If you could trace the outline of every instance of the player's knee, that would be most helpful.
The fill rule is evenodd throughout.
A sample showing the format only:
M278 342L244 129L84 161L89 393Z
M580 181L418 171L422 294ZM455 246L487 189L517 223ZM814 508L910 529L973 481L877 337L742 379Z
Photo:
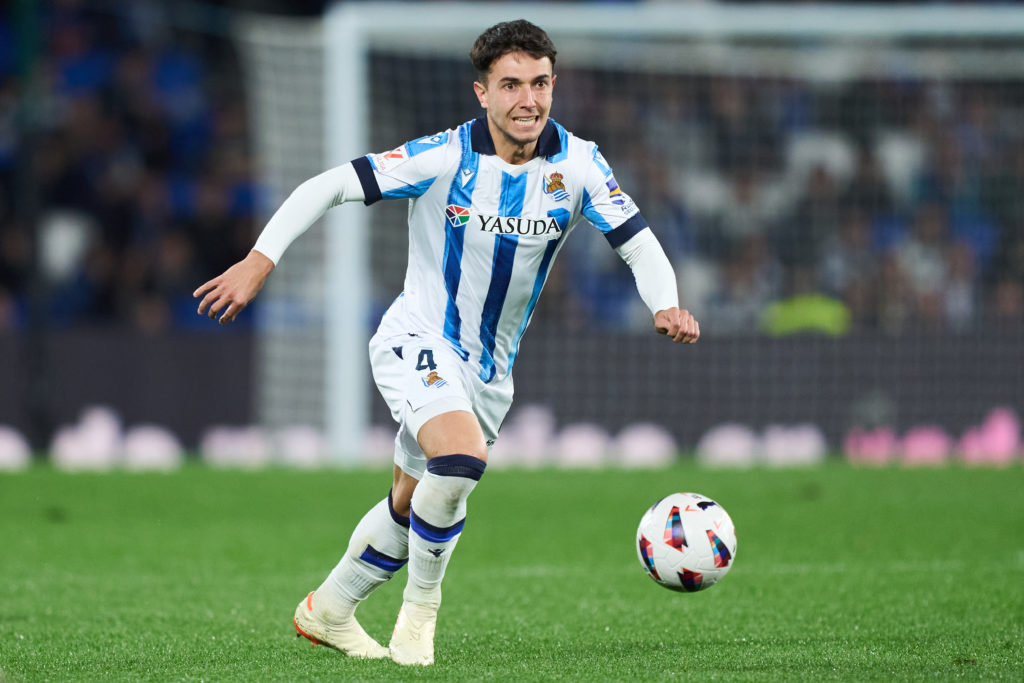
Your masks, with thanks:
M429 461L455 454L470 457L485 463L487 462L488 450L485 438L478 428L474 430L467 430L457 433L448 433L439 435L435 432L434 436L420 439L424 453Z
M455 454L468 455L486 463L488 450L485 438L476 417L471 412L458 410L443 413L430 418L418 431L417 440L421 448L428 459Z

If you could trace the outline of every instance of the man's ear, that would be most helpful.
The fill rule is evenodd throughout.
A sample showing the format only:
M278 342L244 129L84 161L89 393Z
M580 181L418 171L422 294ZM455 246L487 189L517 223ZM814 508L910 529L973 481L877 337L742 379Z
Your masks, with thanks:
M476 80L473 85L475 93L482 108L487 109L486 94L486 86L482 83Z

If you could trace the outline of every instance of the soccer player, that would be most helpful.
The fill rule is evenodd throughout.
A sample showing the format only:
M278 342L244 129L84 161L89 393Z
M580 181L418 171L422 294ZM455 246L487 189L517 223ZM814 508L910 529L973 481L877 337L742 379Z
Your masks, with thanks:
M467 498L484 474L489 450L513 399L512 369L521 340L553 262L573 228L584 218L599 230L632 270L639 294L652 313L654 329L675 342L692 343L699 339L699 323L679 305L674 269L633 201L618 187L611 168L594 143L579 139L549 118L555 81L555 48L545 32L525 20L498 23L479 36L469 54L479 76L473 87L485 115L453 129L413 140L387 152L360 157L302 183L274 214L246 258L196 290L200 313L229 323L256 295L289 244L328 209L344 202L408 198L409 253L404 289L385 314L368 347L374 379L398 424L392 490L357 523L345 554L323 583L299 603L293 621L299 634L355 657L390 658L402 665L430 665L434 659L434 636L444 574L467 517ZM357 605L408 562L408 579L389 648L382 647L361 628L354 615Z

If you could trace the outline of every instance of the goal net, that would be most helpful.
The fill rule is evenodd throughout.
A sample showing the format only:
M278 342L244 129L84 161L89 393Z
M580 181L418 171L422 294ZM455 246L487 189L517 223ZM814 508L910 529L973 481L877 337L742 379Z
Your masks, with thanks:
M636 294L629 271L595 230L577 229L553 270L516 364L517 404L546 405L560 425L590 422L612 434L637 421L660 424L687 450L712 426L737 421L758 430L772 424L813 423L837 447L850 427L938 425L956 435L1000 405L1024 411L1021 347L1024 310L1024 11L1011 7L910 7L525 4L511 9L500 5L354 3L335 5L321 21L248 17L238 23L256 142L272 210L298 183L328 167L480 116L467 51L478 33L498 21L524 16L547 30L559 50L553 117L579 136L598 142L624 190L635 199L676 266L683 302L701 322L703 340L693 348L677 348L652 333L650 316ZM369 378L366 343L382 313L402 289L407 243L404 201L337 208L289 250L259 303L259 412L266 424L309 423L327 430L336 454L358 460L367 427L391 421Z

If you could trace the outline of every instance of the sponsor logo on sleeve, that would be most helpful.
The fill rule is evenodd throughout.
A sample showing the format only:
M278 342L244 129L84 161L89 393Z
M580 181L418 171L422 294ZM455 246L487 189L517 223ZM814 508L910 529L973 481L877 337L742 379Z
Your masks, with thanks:
M392 170L399 165L409 159L409 155L405 145L403 145L393 150L380 154L373 155L374 165L378 172L386 172Z
M625 203L625 197L618 185L614 177L615 176L610 176L606 183L606 185L609 190L609 197L612 203L622 207Z

